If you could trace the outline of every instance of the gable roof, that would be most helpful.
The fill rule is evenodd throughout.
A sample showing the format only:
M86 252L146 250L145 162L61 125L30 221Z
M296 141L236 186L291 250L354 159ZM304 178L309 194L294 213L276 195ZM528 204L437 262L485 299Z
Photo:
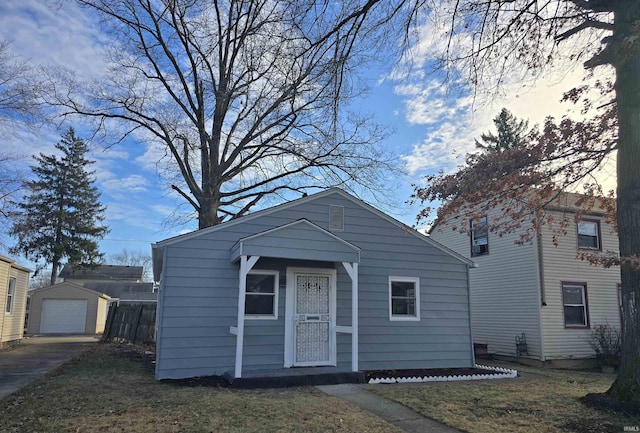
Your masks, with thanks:
M360 248L350 243L317 225L303 218L238 240L231 249L231 257L233 261L239 259L240 255L268 255L269 257L290 258L313 260L360 262ZM306 246L308 241L312 242L313 249L305 248L300 248L300 240ZM266 250L267 254L263 254Z
M106 294L98 291L92 290L76 283L64 281L66 282L57 283L57 284L39 288L29 292L30 294L37 293L45 291L54 290L61 287L71 287L83 291L88 292L102 298L109 300L112 299Z
M142 279L143 271L143 266L108 265L86 266L74 266L70 264L65 264L59 274L59 278L72 279L101 280L121 280L136 281Z
M390 216L367 203L338 188L334 187L321 192L307 196L249 214L220 224L170 238L152 244L152 251L154 267L154 279L158 279L160 272L156 272L156 263L161 264L162 257L161 252L164 247L170 245L187 240L225 229L232 226L250 221L254 219L309 202L334 194L336 194L373 213L437 249L453 257L459 261L471 267L475 266L474 262L457 253L427 236L420 233L414 229Z

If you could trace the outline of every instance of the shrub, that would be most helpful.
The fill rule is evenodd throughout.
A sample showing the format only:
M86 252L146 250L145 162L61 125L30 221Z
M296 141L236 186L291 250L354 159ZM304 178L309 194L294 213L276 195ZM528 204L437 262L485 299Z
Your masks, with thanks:
M621 335L619 330L607 324L596 325L591 332L589 339L589 343L596 355L599 365L604 366L618 367L620 363L621 345Z

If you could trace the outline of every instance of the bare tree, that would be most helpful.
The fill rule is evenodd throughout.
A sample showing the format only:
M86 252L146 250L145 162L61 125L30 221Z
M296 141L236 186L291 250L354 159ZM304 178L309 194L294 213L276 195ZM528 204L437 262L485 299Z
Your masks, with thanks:
M622 336L623 340L622 360L617 380L609 391L612 398L640 402L640 172L640 131L638 127L640 116L640 41L640 2L633 0L566 0L550 1L528 0L458 0L454 1L428 0L423 5L429 5L437 23L446 26L447 40L439 58L441 67L451 74L463 74L477 89L500 86L507 75L541 72L550 64L559 59L581 62L585 68L610 67L615 73L613 100L603 105L593 121L587 122L592 126L607 123L608 113L614 112L613 129L603 130L604 145L591 154L593 161L601 161L604 154L617 148L617 177L616 208L620 245L623 316ZM583 122L574 122L573 137L578 143L586 143L580 129ZM611 145L610 137L612 132L616 134L615 145ZM587 151L581 159L588 164L590 160ZM587 180L594 170L584 170ZM590 136L596 143L599 137Z
M10 48L10 41L0 40L0 135L6 135L15 124L29 125L42 121L43 117L42 104L40 97L42 88L33 69L26 60L21 59L11 53Z
M39 100L40 88L34 77L33 70L26 61L19 59L11 53L9 41L0 40L0 138L6 138L16 128L22 125L32 125L42 120L42 112ZM13 209L12 200L21 189L25 176L24 170L20 170L20 162L24 159L21 155L5 151L0 151L0 234L8 233L11 223L9 216ZM0 239L0 248L5 250L9 247L3 236Z
M173 173L178 172L172 188L197 211L200 229L244 214L261 200L291 191L303 193L312 188L339 186L350 190L385 193L394 165L380 144L386 132L366 117L343 109L359 92L354 69L364 54L370 54L380 23L389 21L402 8L403 2L383 2L379 0L334 2L320 1L227 0L223 1L171 0L157 2L146 0L78 0L83 5L102 16L104 28L115 39L105 83L91 83L90 89L65 78L71 87L58 92L51 101L66 108L66 113L94 117L102 129L117 119L125 128L119 140L135 133L138 139L158 144L171 162Z
M152 264L151 257L149 254L142 251L132 251L125 248L118 253L108 255L105 263L112 265L137 266L143 267L143 281L148 282L152 282Z

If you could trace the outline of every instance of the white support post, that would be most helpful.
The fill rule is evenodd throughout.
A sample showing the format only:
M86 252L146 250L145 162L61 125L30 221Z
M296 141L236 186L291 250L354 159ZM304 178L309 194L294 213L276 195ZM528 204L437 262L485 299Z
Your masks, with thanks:
M242 371L243 344L244 334L244 325L246 289L246 278L248 273L253 267L260 257L258 256L248 257L242 254L240 262L239 287L237 320L236 335L237 339L236 343L235 370L234 374L235 378L241 377Z
M351 324L352 332L352 371L359 371L359 360L358 358L359 354L358 343L358 289L358 263L356 262L351 263L347 262L341 262L351 279L352 283L352 326Z

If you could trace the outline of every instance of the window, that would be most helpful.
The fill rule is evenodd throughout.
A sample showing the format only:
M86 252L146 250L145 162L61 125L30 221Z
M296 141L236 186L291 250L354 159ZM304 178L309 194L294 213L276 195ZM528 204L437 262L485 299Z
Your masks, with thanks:
M589 326L587 295L586 284L582 283L562 283L562 292L565 328L569 328L580 327L585 328Z
M6 302L5 313L10 314L11 312L12 314L15 295L16 278L12 277L10 277L8 286Z
M420 289L419 284L419 278L409 277L389 277L389 284L390 306L390 320L419 320L420 306L419 293Z
M489 253L488 245L488 240L487 217L485 216L477 220L471 220L470 224L471 226L471 255L475 256Z
M245 314L248 319L277 319L278 315L277 311L278 305L278 291L279 273L276 271L254 271L247 274L245 305Z
M581 249L586 249L601 250L600 235L600 228L599 221L588 221L584 220L579 222L577 226L578 234L578 247Z

